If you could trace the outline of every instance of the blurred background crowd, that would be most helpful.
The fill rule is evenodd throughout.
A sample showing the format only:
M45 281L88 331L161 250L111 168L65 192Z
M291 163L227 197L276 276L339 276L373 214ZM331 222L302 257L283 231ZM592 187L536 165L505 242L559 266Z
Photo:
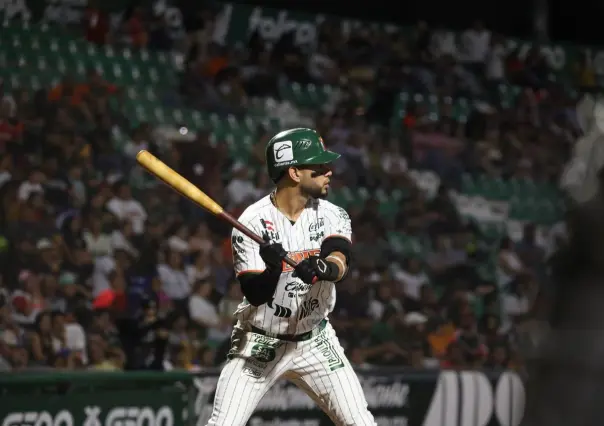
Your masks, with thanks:
M91 1L77 26L68 29L54 25L5 22L0 41L0 263L0 370L9 371L28 369L200 369L221 365L228 350L234 310L243 297L233 275L229 228L135 167L134 156L141 148L151 150L236 215L272 189L264 167L264 147L269 138L281 129L300 126L318 128L330 149L341 153L329 199L350 211L354 235L354 263L348 279L339 287L337 304L331 320L352 362L360 368L400 365L418 368L513 368L521 371L543 332L549 293L547 259L566 236L563 223L565 199L557 184L583 128L574 110L580 92L596 86L595 72L586 60L578 60L570 75L559 75L540 48L511 48L507 39L478 22L458 34L420 22L412 28L360 24L347 33L328 19L316 25L316 37L304 44L296 31L270 38L257 29L234 43L225 36L225 9L218 5L184 11L181 32L175 31L163 8L132 7L116 18Z

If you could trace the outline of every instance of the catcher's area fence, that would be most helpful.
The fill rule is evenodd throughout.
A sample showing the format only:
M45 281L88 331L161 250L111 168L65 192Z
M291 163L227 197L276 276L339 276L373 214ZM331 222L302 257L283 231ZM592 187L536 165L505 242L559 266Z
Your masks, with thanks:
M0 426L205 426L210 413L219 371L194 374L170 372L110 373L101 372L79 373L30 373L0 375ZM404 369L373 369L358 371L369 405L379 426L519 426L524 410L525 393L523 382L516 373L507 371L419 371ZM252 426L268 425L293 426L326 426L332 424L306 395L289 383L279 382L266 394L248 424Z

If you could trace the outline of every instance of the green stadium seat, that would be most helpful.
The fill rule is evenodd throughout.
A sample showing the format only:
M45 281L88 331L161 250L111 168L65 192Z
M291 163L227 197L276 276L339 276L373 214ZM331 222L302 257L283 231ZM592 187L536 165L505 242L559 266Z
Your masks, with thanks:
M477 189L479 194L487 199L492 200L504 200L509 199L512 195L513 190L511 186L501 178L491 178L485 175L478 177L476 184L477 184Z
M498 93L501 105L506 108L511 107L515 103L517 98L521 91L521 88L515 86L511 86L507 84L500 84L498 87Z
M538 188L534 181L527 179L519 179L513 178L509 181L512 186L512 191L514 196L521 198L534 198L538 196Z
M467 99L463 98L459 98L454 102L453 107L453 118L457 121L463 123L467 122L469 116L472 110L471 104L469 103Z
M355 195L352 190L348 187L343 187L338 190L332 191L330 196L333 203L341 207L346 208L354 204L355 200Z
M461 191L463 194L468 196L481 195L479 187L475 181L473 176L465 172L462 176L462 180Z
M383 219L388 220L393 220L397 213L398 213L400 200L397 199L391 195L386 193L383 189L379 189L375 192L375 196L379 203L378 210Z
M480 222L479 220L478 224L479 228L484 236L485 237L490 240L498 240L503 237L506 232L505 223L503 222L491 221L486 221Z

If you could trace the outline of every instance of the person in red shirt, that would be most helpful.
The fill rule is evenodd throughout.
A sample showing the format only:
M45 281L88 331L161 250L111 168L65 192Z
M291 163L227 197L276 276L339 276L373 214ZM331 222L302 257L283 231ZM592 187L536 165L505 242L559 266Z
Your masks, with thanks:
M106 13L103 12L98 6L98 2L95 0L90 0L83 17L83 22L86 34L86 39L90 42L100 45L104 45L108 41L109 31L109 19Z
M148 35L144 25L143 18L143 10L139 7L135 7L132 12L129 18L124 24L124 28L125 32L130 38L130 43L135 47L145 47L148 42Z
M23 134L24 128L23 124L15 120L10 118L10 104L6 102L0 104L0 153L4 152L8 143L15 142L19 142L21 139Z

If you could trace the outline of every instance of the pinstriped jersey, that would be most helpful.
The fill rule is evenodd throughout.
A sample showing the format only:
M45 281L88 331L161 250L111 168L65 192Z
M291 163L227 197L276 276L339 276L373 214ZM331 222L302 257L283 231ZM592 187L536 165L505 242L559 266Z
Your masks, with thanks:
M296 262L313 255L318 255L323 241L331 237L342 237L350 240L352 231L350 218L345 210L325 200L310 200L297 221L293 223L275 207L268 195L247 208L238 220L258 235L267 234L273 243L281 243L283 247ZM311 330L327 317L334 307L336 298L334 282L319 281L312 285L306 284L295 276L292 268L284 262L282 271L274 296L268 303L255 307L244 300L235 312L239 326L252 325L267 332L279 334L300 334ZM232 235L232 247L234 266L237 275L249 272L263 272L266 266L259 254L259 245L234 228Z

